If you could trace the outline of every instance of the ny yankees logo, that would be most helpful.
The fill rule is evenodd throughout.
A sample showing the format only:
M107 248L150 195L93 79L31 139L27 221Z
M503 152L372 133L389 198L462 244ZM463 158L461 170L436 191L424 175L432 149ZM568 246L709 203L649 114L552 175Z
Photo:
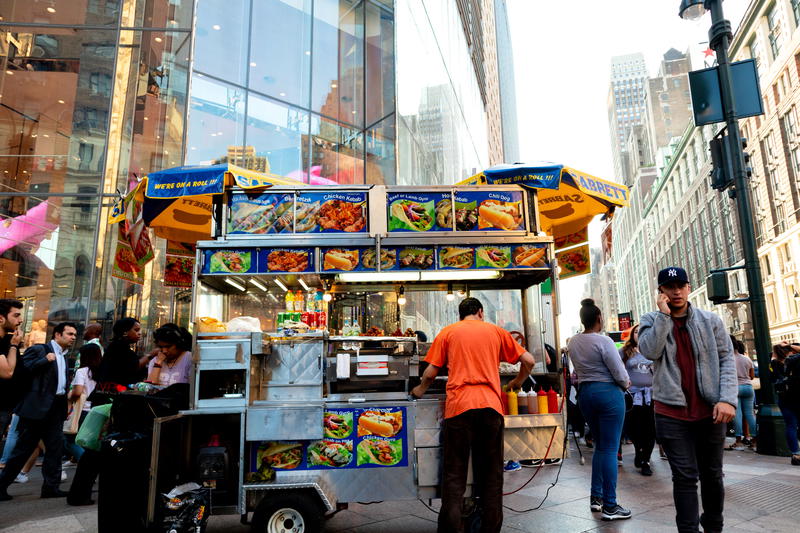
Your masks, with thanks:
M670 269L668 273L668 274L670 277L674 277L677 276L677 271L674 269Z

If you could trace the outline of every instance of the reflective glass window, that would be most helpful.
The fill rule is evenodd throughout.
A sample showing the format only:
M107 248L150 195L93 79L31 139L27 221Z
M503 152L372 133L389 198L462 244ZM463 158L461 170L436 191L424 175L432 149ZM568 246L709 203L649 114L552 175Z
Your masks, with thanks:
M254 90L279 99L286 102L307 108L309 100L311 53L311 0L261 0L253 3L251 46L249 65L249 87Z
M241 21L250 19L250 2L246 0L198 0L196 12L195 45L193 62L195 70L208 74L239 85L245 85L248 34Z
M192 24L192 12L194 0L138 0L134 19L131 25L136 27L157 28L183 28L190 29Z
M396 180L395 163L396 131L394 113L366 131L366 145L365 149L366 165L366 183L383 184L394 184Z
M277 174L305 181L306 160L309 123L309 112L251 94L248 101L247 133L245 151L259 160L264 159L268 162L270 171Z
M363 134L359 130L323 117L312 116L311 123L311 165L312 183L327 184L355 184L364 183L364 157Z
M395 88L394 65L394 18L392 10L380 8L377 4L366 3L365 24L366 105L366 124L371 125L394 112Z
M340 121L360 126L364 121L364 54L363 4L354 0L315 0L314 9L313 66L312 110Z
M120 183L118 187L124 189L124 180L131 174L141 177L147 173L182 164L188 82L188 59L191 42L189 34L181 32L144 32L122 31L121 42L130 42L129 54L124 47L118 59L117 68L122 74L120 82L125 83L126 91L125 111L120 130Z
M242 146L244 139L244 114L245 90L206 77L200 74L194 74L191 81L190 116L187 134L186 164L207 164L227 160L228 154Z
M16 27L11 31L0 31L0 57L6 66L0 73L0 157L0 191L25 192L74 192L82 185L99 185L102 179L106 141L112 95L116 31L26 29Z
M19 22L41 24L83 25L112 25L118 22L120 5L123 0L84 0L80 2L73 0L0 0L0 20L7 22ZM76 3L83 4L76 7Z
M30 328L34 321L44 320L44 328L64 320L84 321L89 303L91 271L94 263L94 246L96 232L98 197L52 197L36 196L5 198L0 201L0 266L0 297L20 299L25 304L26 332L30 332ZM82 192L97 192L88 189Z

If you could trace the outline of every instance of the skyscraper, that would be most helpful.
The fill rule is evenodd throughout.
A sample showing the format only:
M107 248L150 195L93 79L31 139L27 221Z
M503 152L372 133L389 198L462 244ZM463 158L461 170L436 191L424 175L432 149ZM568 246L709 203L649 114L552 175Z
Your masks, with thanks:
M508 16L507 0L495 0L495 15L498 69L500 84L500 99L504 162L509 163L520 161L519 142L513 56Z
M628 134L633 126L642 125L645 115L645 90L647 82L647 71L643 55L639 53L613 57L611 61L611 71L607 107L611 142L614 164L615 178L628 185L633 173L628 167L625 155L625 144L627 140Z

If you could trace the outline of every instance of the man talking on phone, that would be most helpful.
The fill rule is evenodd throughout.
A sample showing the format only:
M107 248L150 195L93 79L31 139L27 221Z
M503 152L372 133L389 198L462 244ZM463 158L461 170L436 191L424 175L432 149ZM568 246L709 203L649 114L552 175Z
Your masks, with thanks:
M658 273L657 311L645 314L641 319L638 342L640 351L645 357L654 361L653 397L655 402L656 434L666 453L672 472L677 528L680 533L697 533L701 523L705 533L722 532L724 492L722 473L722 460L726 426L735 416L738 392L736 371L732 344L721 319L715 314L692 307L687 300L691 289L686 271L679 267L668 267ZM697 492L698 479L701 484L703 513L700 517Z

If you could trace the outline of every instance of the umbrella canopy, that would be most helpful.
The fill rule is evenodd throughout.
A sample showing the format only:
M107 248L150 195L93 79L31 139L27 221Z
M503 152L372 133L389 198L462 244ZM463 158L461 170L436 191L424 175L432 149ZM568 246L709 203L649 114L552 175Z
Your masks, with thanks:
M137 190L144 191L144 210L143 215L145 223L159 237L181 242L195 242L209 237L211 232L212 204L212 194L222 194L226 185L233 185L246 189L265 188L275 186L301 186L305 183L274 175L257 172L229 164L206 166L181 166L152 173L145 177ZM110 218L111 223L120 220L119 213L125 211L124 200L120 205L115 207Z
M561 237L575 233L585 228L597 214L611 214L616 207L628 205L628 190L625 186L608 181L560 164L543 163L530 165L524 164L506 164L494 166L459 183L475 185L486 184L494 185L505 184L515 184L525 187L537 189L540 221L543 230L555 237Z

